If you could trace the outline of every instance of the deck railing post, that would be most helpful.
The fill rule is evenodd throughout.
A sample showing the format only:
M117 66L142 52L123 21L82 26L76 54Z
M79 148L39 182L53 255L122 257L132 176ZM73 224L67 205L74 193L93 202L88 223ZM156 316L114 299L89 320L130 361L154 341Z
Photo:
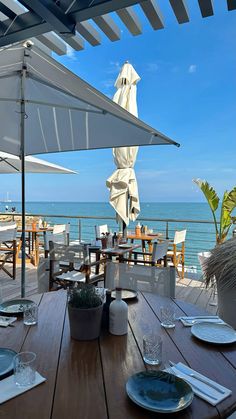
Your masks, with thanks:
M166 239L169 239L169 224L167 220L166 225Z
M81 219L79 219L78 226L78 231L79 243L81 243L81 238L82 240L81 233L82 233L81 228L82 228L81 223Z

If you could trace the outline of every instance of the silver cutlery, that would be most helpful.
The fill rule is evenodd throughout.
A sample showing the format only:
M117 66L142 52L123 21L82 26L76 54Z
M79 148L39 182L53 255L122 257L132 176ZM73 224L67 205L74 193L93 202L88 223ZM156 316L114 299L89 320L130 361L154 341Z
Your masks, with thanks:
M198 391L202 394L214 400L218 400L218 398L211 395L206 392L199 387L195 384L192 384L185 376L185 374L180 372L180 374L176 373L176 369L175 371L170 365L168 365L165 367L173 373L173 374L179 378L183 379L192 387L193 391L194 389Z
M207 315L203 316L181 316L176 319L179 320L183 319L187 321L191 320L204 319L218 319L220 318L216 315Z
M179 365L174 364L172 361L169 361L171 367L176 367L174 368L178 370L181 372L186 375L198 380L199 381L205 384L222 394L225 394L225 391L220 388L216 385L208 381L207 378L202 377L194 373L189 372L183 367Z

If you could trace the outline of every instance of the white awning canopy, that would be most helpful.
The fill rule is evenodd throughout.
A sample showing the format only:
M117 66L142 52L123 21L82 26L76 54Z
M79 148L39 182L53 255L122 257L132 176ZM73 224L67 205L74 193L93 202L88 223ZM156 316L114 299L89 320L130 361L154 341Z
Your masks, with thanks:
M76 174L77 172L71 170L63 167L32 156L27 156L25 159L25 171L28 173L37 173L58 174ZM0 174L12 174L21 172L21 161L19 157L6 153L0 151Z
M23 87L25 103L25 118L24 149L25 155L30 155L54 152L141 145L151 145L178 144L134 116L125 110L53 59L34 46L28 47L19 44L0 51L0 119L1 123L0 138L0 150L20 157L20 116L22 95L21 82L23 69L25 69L26 79Z

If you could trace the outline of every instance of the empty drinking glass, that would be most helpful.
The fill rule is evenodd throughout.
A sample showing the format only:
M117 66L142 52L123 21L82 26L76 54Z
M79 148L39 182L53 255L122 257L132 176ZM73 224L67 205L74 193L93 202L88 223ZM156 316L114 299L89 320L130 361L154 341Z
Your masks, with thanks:
M175 326L175 313L174 309L170 306L160 307L161 325L165 328L174 328Z
M38 320L38 308L37 304L33 303L29 305L28 305L24 308L23 319L24 324L27 325L33 325L37 324Z
M161 364L162 360L162 340L160 336L154 333L146 334L143 338L143 358L146 363L150 365L157 365Z
M24 387L33 385L35 381L35 375L36 367L35 369L36 359L36 354L32 352L21 352L14 357L14 376L15 384L20 387Z

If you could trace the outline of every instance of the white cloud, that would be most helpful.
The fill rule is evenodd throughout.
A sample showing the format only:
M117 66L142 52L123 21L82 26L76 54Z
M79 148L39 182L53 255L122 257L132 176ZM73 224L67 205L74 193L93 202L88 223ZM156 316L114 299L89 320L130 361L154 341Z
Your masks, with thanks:
M113 79L109 79L102 81L102 85L106 88L108 88L108 89L114 86L114 84L115 80Z
M195 73L197 68L196 64L191 64L188 69L188 73Z
M75 51L71 46L67 45L67 57L72 60L74 61L76 60L76 56Z
M145 169L136 172L138 177L144 179L154 179L163 175L167 175L168 173L168 171L164 170L159 170Z
M150 72L156 72L160 69L159 68L158 64L154 62L149 62L151 63L147 63L147 71Z
M106 72L109 74L117 74L118 76L119 71L120 73L121 65L119 61L110 61L109 63L109 67L108 67Z

